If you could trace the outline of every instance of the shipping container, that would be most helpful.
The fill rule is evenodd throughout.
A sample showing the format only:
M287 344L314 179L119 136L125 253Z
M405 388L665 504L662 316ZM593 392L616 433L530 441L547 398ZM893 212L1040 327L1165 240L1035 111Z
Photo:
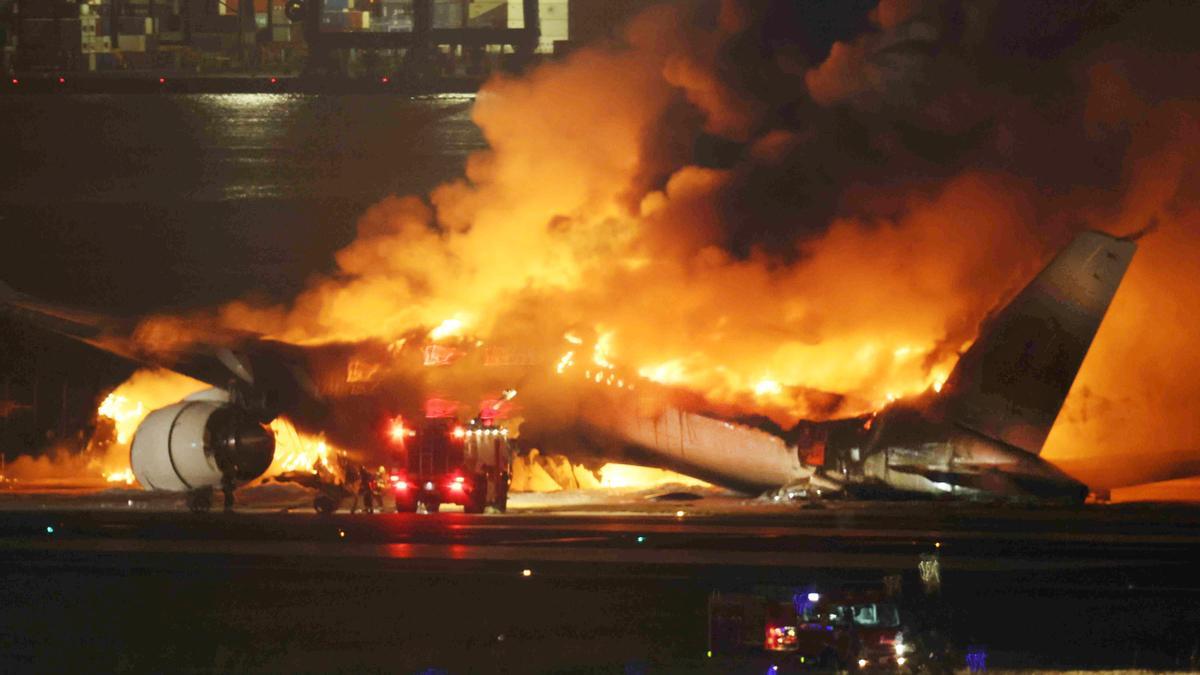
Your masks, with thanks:
M117 56L114 52L108 51L94 54L97 70L114 70L119 64Z
M104 52L111 51L112 47L112 42L110 36L98 36L83 40L82 47L83 51L92 53L97 52Z
M118 32L123 35L150 35L154 33L154 19L149 17L122 16L118 18Z
M211 52L227 52L233 50L237 45L236 34L229 33L203 32L193 32L192 37L193 42L192 46L197 50Z
M459 0L433 0L432 15L432 24L434 28L462 28L465 24L465 17L463 11L463 3Z
M142 52L146 51L147 43L145 35L127 35L123 34L118 36L118 49L127 52Z
M326 12L322 14L321 21L321 26L322 30L342 31L346 29L348 25L348 17L346 12Z
M103 31L103 27L100 22L100 17L93 15L85 15L80 17L80 22L82 39L86 41L91 38L95 37L98 33Z
M469 5L468 27L475 28L495 28L502 29L508 26L508 13L509 9L507 0L477 0Z

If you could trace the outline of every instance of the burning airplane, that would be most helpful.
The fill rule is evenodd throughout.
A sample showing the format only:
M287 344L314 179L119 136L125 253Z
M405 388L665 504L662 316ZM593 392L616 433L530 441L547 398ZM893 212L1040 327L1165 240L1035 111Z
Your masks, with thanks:
M460 350L431 343L393 344L376 351L376 362L362 346L305 347L243 334L218 334L164 351L148 350L110 324L87 323L5 287L0 298L10 314L123 357L179 372L214 387L148 413L133 435L130 463L139 484L150 490L196 492L250 481L262 475L273 462L276 434L267 425L282 417L378 458L382 423L396 414L451 416L458 400L478 400L481 393L516 383L524 393L520 439L530 447L666 468L749 493L796 485L863 495L944 494L977 497L1083 499L1089 490L1038 456L1137 246L1132 240L1088 231L1080 235L1002 310L991 316L939 391L896 402L873 414L800 425L778 435L681 406L667 389L646 380L617 376L617 366L600 356L581 374L570 353L556 359L511 358L512 350ZM490 402L484 409L499 412L512 395Z
M1084 487L1053 467L1058 459L1087 458L1118 478L1152 451L1188 452L1200 438L1190 412L1200 354L1189 341L1200 316L1194 282L1198 118L1193 79L1165 77L1194 62L1194 46L1145 32L1144 13L1177 12L1175 6L1057 5L1031 23L1017 5L881 1L859 35L816 46L793 38L812 22L797 3L728 1L657 3L609 42L588 46L520 76L498 76L484 86L471 111L487 147L471 154L461 176L422 196L387 196L361 215L355 240L334 254L329 269L284 302L248 296L205 311L129 323L94 321L6 290L5 310L142 364L185 374L222 391L175 409L195 444L207 433L214 458L208 476L250 474L269 461L263 424L286 418L304 438L367 453L385 433L383 419L423 417L431 400L447 402L441 414L473 417L504 390L520 391L508 413L525 449L670 467L751 493L789 484L862 494L1018 495L1078 498ZM1127 233L1150 220L1161 222L1115 297L1134 242L1094 232ZM1022 294L1013 294L1060 247L1063 252ZM1171 316L1177 331L1150 325L1147 315ZM1110 299L1114 310L1091 344Z

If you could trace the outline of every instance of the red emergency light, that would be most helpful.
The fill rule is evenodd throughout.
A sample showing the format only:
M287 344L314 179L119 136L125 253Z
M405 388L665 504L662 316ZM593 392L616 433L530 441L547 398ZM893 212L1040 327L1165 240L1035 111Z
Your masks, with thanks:
M389 435L393 441L399 442L403 441L405 434L405 429L402 422L394 421L390 424Z
M796 630L794 626L781 626L783 627L770 626L767 630L767 634L764 646L766 650L775 651L790 651L795 649L797 644Z
M405 426L403 419L399 416L390 420L387 431L387 435L393 443L402 444L406 439L416 435L415 430L409 429Z

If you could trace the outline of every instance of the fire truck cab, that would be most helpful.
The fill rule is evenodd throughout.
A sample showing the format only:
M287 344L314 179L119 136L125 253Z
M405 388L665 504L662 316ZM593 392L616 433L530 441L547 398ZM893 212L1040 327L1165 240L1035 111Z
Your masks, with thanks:
M398 422L394 423L391 431L394 459L389 478L397 512L437 512L442 503L460 504L466 513L483 513L489 506L499 512L506 510L511 470L512 445L506 428L476 421L463 425L453 418L430 418L420 428L408 429Z
M906 651L898 609L883 592L873 589L858 589L826 593L811 592L795 596L789 619L793 617L796 635L794 651L828 665L861 670L879 669L894 670L903 668L907 662ZM768 627L768 650L770 639Z
M788 656L801 664L844 670L906 670L907 650L897 608L884 593L871 590L845 590L819 591L813 586L801 587L762 587L751 593L729 594L713 593L709 601L709 643L711 651L726 653L756 651Z

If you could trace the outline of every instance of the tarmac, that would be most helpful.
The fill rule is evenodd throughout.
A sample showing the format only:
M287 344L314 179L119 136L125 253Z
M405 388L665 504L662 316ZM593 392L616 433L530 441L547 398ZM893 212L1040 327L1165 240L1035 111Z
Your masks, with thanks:
M1087 505L1072 507L934 502L863 502L773 503L697 488L515 495L509 514L313 514L302 493L273 489L247 492L237 512L192 514L179 501L123 489L1 493L0 515L0 667L7 672L56 670L330 672L763 672L773 664L783 673L802 666L762 654L706 655L708 595L765 587L877 583L888 574L904 578L908 591L921 598L921 564L935 559L940 571L939 608L957 645L986 645L994 668L1184 668L1200 642L1200 587L1195 571L1200 542L1200 507L1173 505Z

